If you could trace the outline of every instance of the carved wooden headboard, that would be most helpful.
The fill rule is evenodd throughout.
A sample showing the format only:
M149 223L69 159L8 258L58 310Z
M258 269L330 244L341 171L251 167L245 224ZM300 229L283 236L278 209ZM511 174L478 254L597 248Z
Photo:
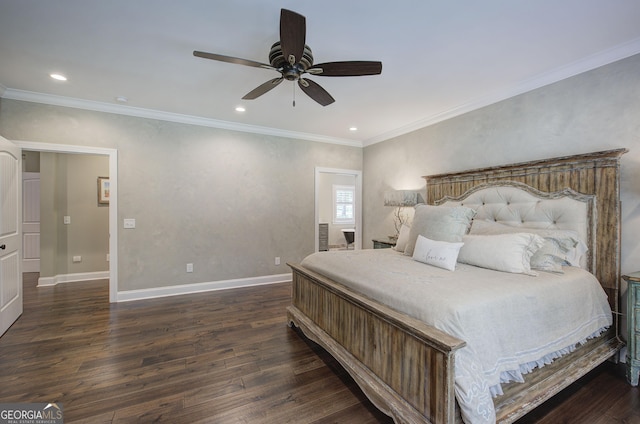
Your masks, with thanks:
M568 188L582 194L595 196L595 245L594 272L609 297L609 302L614 311L619 311L620 267L620 229L621 225L620 210L620 158L628 149L613 150L479 169L461 172L424 176L426 183L426 200L428 204L434 204L439 200L446 197L459 197L476 186L487 184L518 182L546 193L558 192Z

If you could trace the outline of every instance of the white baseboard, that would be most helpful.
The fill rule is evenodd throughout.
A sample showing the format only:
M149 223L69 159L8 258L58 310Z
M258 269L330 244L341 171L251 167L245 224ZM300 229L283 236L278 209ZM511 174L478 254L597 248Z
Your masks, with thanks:
M292 281L292 273L281 274L258 277L217 281L191 284L179 285L146 289L119 291L117 294L117 302L131 301L195 293L236 288L287 282Z
M38 280L38 287L50 286L54 286L61 283L65 283L74 282L94 280L105 279L109 279L109 271L102 271L100 272L95 272L79 273L58 275L51 277L40 277Z

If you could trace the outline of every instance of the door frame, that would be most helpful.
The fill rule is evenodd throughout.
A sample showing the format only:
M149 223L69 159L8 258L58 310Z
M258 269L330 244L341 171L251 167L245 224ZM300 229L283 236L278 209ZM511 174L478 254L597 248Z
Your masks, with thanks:
M314 251L319 252L319 214L320 205L319 201L320 179L320 174L324 173L338 175L347 175L355 177L355 226L354 249L362 249L362 243L362 171L358 170L340 169L335 168L315 167L315 175L314 202L315 206L314 213L314 237L315 243Z
M117 149L70 145L16 140L10 140L23 150L27 150L43 152L78 154L87 154L108 156L109 160L110 197L109 204L109 301L113 303L117 302L118 286L118 228L117 224L118 210L118 180Z

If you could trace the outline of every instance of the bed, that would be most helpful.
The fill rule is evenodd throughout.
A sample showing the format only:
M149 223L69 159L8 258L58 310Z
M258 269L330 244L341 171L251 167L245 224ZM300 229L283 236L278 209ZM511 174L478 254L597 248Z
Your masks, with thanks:
M470 208L475 211L474 220L529 229L557 228L578 232L587 249L576 269L587 269L601 287L611 312L611 325L600 329L551 363L541 367L534 367L522 376L525 381L501 384L491 400L496 422L513 422L606 360L613 358L623 345L618 333L620 211L619 202L619 160L625 149L613 150L426 177L426 198L429 205ZM312 265L290 264L293 272L292 302L287 311L290 325L299 328L305 336L319 344L344 366L374 405L400 423L462 423L462 410L456 396L461 370L467 365L455 361L468 348L467 342L410 311L404 311L386 298L346 284L339 274L314 271ZM473 265L456 265L454 274L473 275ZM542 213L530 214L532 205L543 204ZM359 277L363 285L375 278L365 275ZM511 203L513 192L525 200Z

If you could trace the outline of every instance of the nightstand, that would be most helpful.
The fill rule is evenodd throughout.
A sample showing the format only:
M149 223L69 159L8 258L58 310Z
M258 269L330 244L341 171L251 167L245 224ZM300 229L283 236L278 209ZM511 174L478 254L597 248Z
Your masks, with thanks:
M640 367L640 272L636 272L622 277L628 283L627 298L627 325L628 329L627 346L627 378L632 386L637 386L639 381Z
M378 249L389 248L394 247L396 243L395 242L390 240L390 239L383 240L379 239L373 239L372 242L373 240L374 249Z

